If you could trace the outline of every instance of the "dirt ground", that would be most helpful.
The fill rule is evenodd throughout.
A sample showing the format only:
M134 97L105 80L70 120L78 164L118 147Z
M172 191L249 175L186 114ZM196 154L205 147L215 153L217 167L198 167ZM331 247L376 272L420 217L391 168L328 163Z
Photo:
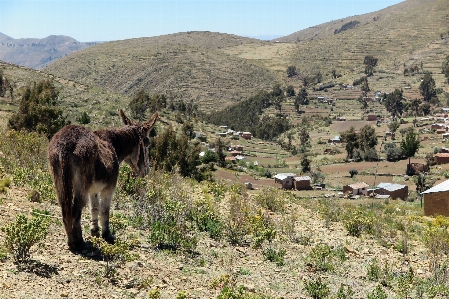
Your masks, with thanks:
M304 291L304 281L320 276L329 286L334 295L341 284L351 287L355 293L355 298L363 298L376 287L376 283L366 280L366 267L375 257L382 266L386 261L395 267L395 271L405 271L411 266L420 278L428 276L429 262L423 247L414 241L410 241L411 253L405 256L394 249L381 246L369 236L358 238L349 236L341 223L334 223L330 226L316 213L294 202L289 202L284 216L273 215L275 221L283 221L292 225L298 234L310 237L310 246L287 242L280 243L286 251L285 266L278 266L265 260L260 250L249 247L230 246L226 241L217 242L205 236L201 236L195 257L155 250L148 245L144 234L129 227L119 233L120 237L129 236L136 236L143 242L131 252L137 255L137 259L118 268L114 279L108 279L103 276L105 264L94 250L80 254L74 254L68 250L62 224L58 222L51 225L50 234L45 238L44 247L32 250L33 269L19 271L10 258L0 264L0 298L156 298L149 295L159 291L160 298L176 298L182 291L189 298L216 298L220 292L219 287L213 287L213 282L229 274L236 278L236 284L244 286L245 290L278 298L309 298ZM46 209L59 219L59 206L46 203L32 203L26 200L27 190L12 187L7 194L1 195L0 214L0 226L13 220L17 213L29 213L33 208ZM336 271L320 274L312 271L305 261L305 258L315 244L327 244L334 247L345 246L347 259ZM88 225L84 211L83 225ZM0 231L0 240L4 237Z

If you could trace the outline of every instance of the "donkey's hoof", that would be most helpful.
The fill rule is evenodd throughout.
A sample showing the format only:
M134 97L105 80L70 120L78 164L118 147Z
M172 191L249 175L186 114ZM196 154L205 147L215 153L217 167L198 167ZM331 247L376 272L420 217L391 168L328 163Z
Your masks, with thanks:
M106 242L110 244L114 244L115 242L115 237L111 234L106 234L108 235L103 235L102 237Z
M100 237L100 233L98 228L96 229L92 229L90 230L92 238L93 237Z
M68 244L70 251L75 252L79 252L83 250L87 247L87 245L82 239L81 241L70 243Z

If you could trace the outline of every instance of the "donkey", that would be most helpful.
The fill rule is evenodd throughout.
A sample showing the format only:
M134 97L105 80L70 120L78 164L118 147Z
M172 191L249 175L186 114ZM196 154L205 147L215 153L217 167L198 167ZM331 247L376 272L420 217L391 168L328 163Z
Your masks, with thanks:
M90 230L92 236L99 236L98 214L101 213L102 238L111 244L115 241L110 231L109 222L109 214L112 198L115 190L119 172L119 165L123 160L130 166L134 174L143 178L149 171L150 166L148 153L149 139L149 134L158 117L158 112L154 113L147 121L140 123L131 121L120 109L120 116L125 126L121 128L95 131L91 131L82 126L70 125L65 126L53 136L49 143L48 152L50 167L59 203L61 207L64 226L68 239L68 245L71 251L82 250L85 246L82 234L81 221L82 210L89 199L91 218Z

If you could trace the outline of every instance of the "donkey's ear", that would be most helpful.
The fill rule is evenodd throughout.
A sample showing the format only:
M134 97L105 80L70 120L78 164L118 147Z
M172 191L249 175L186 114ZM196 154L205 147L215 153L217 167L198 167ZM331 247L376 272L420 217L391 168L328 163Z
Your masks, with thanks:
M122 109L120 109L120 116L124 125L133 125L132 121L125 115Z
M146 121L141 125L143 126L149 131L147 132L151 131L151 130L155 124L155 123L158 118L158 114L156 111L150 118L150 119Z

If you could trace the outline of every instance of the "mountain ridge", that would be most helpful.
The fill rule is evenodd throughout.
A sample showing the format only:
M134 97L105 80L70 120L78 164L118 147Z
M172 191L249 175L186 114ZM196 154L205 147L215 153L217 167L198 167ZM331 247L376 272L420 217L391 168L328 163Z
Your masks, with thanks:
M15 39L5 34L0 33L0 60L18 65L36 69L41 69L52 62L77 51L99 44L99 42L80 42L70 37L62 35L53 35L43 38L25 38Z

